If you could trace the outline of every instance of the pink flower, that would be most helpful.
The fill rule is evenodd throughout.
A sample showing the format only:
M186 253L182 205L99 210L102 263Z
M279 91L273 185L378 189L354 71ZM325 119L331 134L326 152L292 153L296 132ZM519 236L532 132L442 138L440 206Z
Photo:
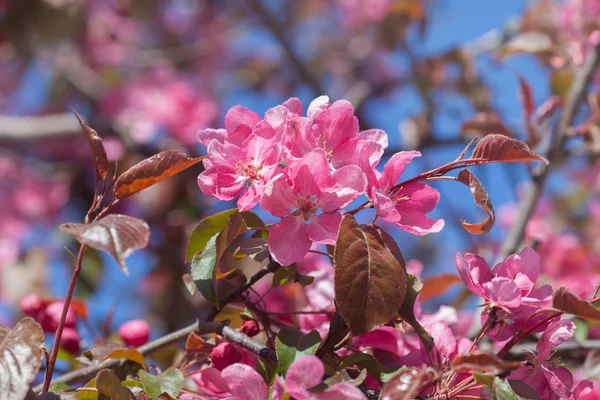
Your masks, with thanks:
M536 346L536 350L537 354L530 354L526 357L529 365L520 368L512 372L509 378L521 380L528 384L535 389L542 399L551 399L555 398L566 399L570 397L573 384L573 378L568 369L558 366L557 361L552 358L553 349L571 337L575 329L575 325L570 321L562 320L564 321L556 321L549 326L541 336ZM579 389L583 390L583 386Z
M203 392L216 398L230 400L263 400L268 398L269 390L263 379L252 367L241 363L237 363L229 366L220 372L214 368L209 368L202 370L194 375L192 375L192 379Z
M313 242L323 244L335 244L342 216L338 211L348 205L365 191L367 182L363 172L356 165L347 165L331 173L325 152L321 150L314 150L289 166L286 174L278 174L265 187L260 206L282 220L272 227L269 234L268 243L272 255L281 265L288 265L301 260L308 252Z
M384 167L383 173L376 172L376 184L371 187L369 193L375 209L380 217L389 222L394 223L402 229L412 234L423 235L440 231L444 227L443 219L433 220L426 216L437 204L439 200L439 192L426 184L418 183L410 183L399 188L393 189L406 167L415 157L419 157L421 153L417 151L403 151L393 155Z
M552 289L549 284L533 289L540 273L540 259L538 254L530 248L524 248L520 253L512 255L491 270L484 259L476 255L467 253L463 256L457 253L456 262L458 270L468 289L486 300L488 308L482 313L482 322L486 321L490 308L497 308L497 317L501 323L496 325L487 335L495 340L507 340L524 322L532 326L544 316L530 317L538 309L551 306ZM539 326L536 331L544 330L547 325Z
M363 400L367 397L357 388L347 383L337 383L328 389L322 392L312 392L308 390L313 387L319 385L322 381L325 370L324 365L318 357L312 355L308 355L294 361L289 368L285 377L285 388L277 377L274 386L272 400L281 400L285 397L283 391L287 392L292 398L306 400L322 400L329 399L340 400L344 399L357 400Z
M198 177L198 183L203 193L221 200L231 200L243 192L237 203L239 209L243 211L251 209L260 201L265 185L276 171L280 161L280 151L278 146L272 142L273 130L267 123L262 123L240 146L229 142L222 142L217 139L212 139L208 145L208 158L203 161L205 169ZM239 125L234 132L239 133L245 125Z
M240 351L236 348L234 344L225 341L214 347L211 353L211 360L215 368L220 371L224 370L228 366L233 364L238 363L242 360L242 355Z

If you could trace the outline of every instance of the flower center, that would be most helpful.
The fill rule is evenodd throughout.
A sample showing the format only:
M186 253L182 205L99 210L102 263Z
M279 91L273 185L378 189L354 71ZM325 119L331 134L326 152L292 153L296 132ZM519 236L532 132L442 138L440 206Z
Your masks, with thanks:
M300 198L300 196L297 200L299 210L307 221L318 209L320 207L316 198L312 197Z
M236 163L236 169L238 174L242 176L248 180L250 184L254 181L260 179L262 166L255 166L253 157L247 157L245 162L241 160Z

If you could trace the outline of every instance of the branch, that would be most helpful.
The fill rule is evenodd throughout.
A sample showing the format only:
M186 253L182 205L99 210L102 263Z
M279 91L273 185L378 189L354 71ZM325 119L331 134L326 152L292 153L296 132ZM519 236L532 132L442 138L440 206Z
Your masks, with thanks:
M60 114L53 114L37 116L16 116L0 115L0 139L17 140L30 140L39 139L47 137L81 135L81 127L71 113L62 113Z
M574 120L589 85L600 62L600 44L595 47L578 72L566 98L566 102L555 130L553 140L550 145L546 158L550 161L549 165L543 165L533 177L533 182L526 194L519 210L518 216L503 244L498 257L501 261L517 250L523 239L527 224L532 216L538 201L542 194L551 169L556 164L563 158L563 147L568 131Z

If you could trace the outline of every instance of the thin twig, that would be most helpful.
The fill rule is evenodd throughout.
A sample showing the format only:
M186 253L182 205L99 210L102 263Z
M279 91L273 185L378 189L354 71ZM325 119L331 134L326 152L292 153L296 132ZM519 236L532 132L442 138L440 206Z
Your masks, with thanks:
M551 170L564 157L563 146L569 130L578 112L580 106L586 94L587 89L600 63L600 44L598 44L587 58L585 62L580 68L570 89L561 115L555 130L553 139L546 157L550 163L546 165L542 165L538 171L533 177L533 183L529 188L523 200L517 217L501 248L498 259L502 260L516 251L522 242L527 224L532 216L539 199L543 193L545 185Z

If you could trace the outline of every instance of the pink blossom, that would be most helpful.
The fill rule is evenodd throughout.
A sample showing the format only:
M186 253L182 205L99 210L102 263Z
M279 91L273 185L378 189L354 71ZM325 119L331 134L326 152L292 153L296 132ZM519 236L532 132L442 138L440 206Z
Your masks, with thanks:
M271 228L268 243L272 256L283 265L289 265L302 259L308 252L313 242L323 244L335 244L342 216L338 211L349 204L365 191L367 182L363 172L356 165L349 165L331 172L324 150L317 149L307 154L288 167L287 174L278 174L266 185L260 206L282 220Z
M324 365L318 357L312 355L308 355L294 361L289 368L285 377L285 387L279 382L274 383L273 400L280 400L284 399L283 390L293 398L305 400L319 400L332 399L336 400L349 399L362 400L366 398L362 392L353 385L343 382L335 384L323 392L312 392L308 390L322 382L325 371Z
M256 131L246 138L244 144L240 146L227 142L223 143L216 139L211 140L208 146L208 158L202 161L206 169L198 177L198 183L203 193L221 200L232 200L242 192L242 196L238 199L238 208L243 211L253 208L260 200L266 184L275 173L280 161L280 154L279 147L272 142L273 131L268 124L264 123L261 129L267 133L260 133ZM242 129L238 126L237 131Z
M192 379L203 392L216 398L230 400L263 400L268 398L269 390L263 379L252 367L240 363L236 363L227 367L220 372L214 368L210 368L204 369L197 373L192 375Z
M437 204L439 200L439 192L428 185L420 183L410 183L395 189L396 183L409 163L416 157L422 154L417 151L403 151L393 155L384 168L383 174L376 173L377 177L376 184L370 188L369 195L372 199L373 205L378 214L382 219L395 224L407 232L418 235L423 235L440 231L444 227L443 219L433 220L426 216Z
M568 369L558 366L557 362L552 355L554 349L563 342L567 340L572 336L576 326L570 321L563 320L554 322L547 328L541 336L536 346L536 350L537 354L529 354L527 358L528 365L511 372L510 379L518 379L523 381L535 389L542 399L551 399L555 398L568 399L571 394L571 390L573 386L573 378Z
M122 338L126 345L136 347L142 346L144 344L149 340L150 330L150 326L148 322L144 320L136 319L138 320L131 320L124 323L120 326L118 332L120 337Z

